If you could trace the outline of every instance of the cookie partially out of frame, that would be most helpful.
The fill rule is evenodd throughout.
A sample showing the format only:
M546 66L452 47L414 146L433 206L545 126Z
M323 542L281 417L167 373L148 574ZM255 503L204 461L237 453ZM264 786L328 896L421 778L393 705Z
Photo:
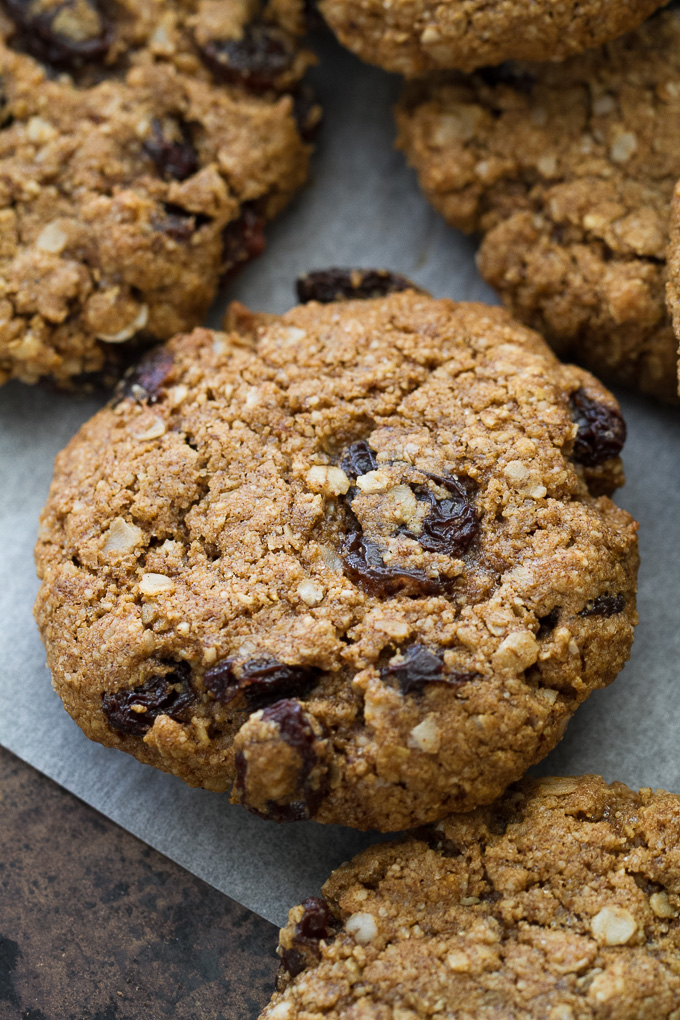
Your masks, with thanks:
M680 181L675 187L671 206L670 229L670 236L667 254L668 268L666 294L667 307L674 329L676 337L680 343Z
M663 4L663 0L498 0L364 0L320 0L319 9L342 43L366 61L409 77L444 68L470 72L482 66L497 65L507 60L559 61L589 48L600 45L636 27Z
M311 898L292 910L280 939L280 987L260 1020L387 1020L444 1020L678 1020L680 1013L680 797L663 791L632 791L619 782L608 786L599 776L523 780L495 804L466 815L454 815L399 842L375 845L335 871L324 886L324 898Z
M385 297L304 304L279 317L232 307L226 333L198 330L159 349L129 375L115 402L88 422L59 457L36 552L42 585L35 610L55 683L67 709L90 737L207 788L225 792L262 816L282 821L308 818L391 831L490 801L556 744L579 703L614 679L629 655L636 615L637 524L607 497L623 479L619 458L626 431L616 401L590 374L559 363L541 339L500 309L441 300L407 289ZM397 276L333 270L303 280L306 296L331 297L405 285Z
M539 330L561 355L580 360L604 378L636 386L664 400L677 399L677 345L665 306L666 254L671 196L680 172L680 13L663 12L625 38L561 64L510 65L481 72L469 78L447 76L412 85L398 109L399 144L416 170L427 197L454 227L483 234L477 262L482 274L518 318Z
M282 0L261 5L235 0L83 0L5 0L0 5L0 278L0 382L15 377L31 383L46 375L60 383L119 374L130 344L165 339L200 322L213 298L220 278L262 251L264 226L305 180L310 147L304 137L319 114L300 90L300 80L312 58L296 44L297 24Z

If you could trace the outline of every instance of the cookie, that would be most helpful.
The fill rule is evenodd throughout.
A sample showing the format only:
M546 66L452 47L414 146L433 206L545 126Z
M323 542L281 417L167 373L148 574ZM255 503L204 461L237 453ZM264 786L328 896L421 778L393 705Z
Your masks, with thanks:
M667 251L668 267L666 294L667 307L674 329L676 337L680 342L680 183L678 183L674 190L671 208L670 227L670 237Z
M225 334L200 329L161 348L128 376L114 403L87 423L59 457L36 552L42 584L35 611L58 693L88 736L211 790L226 791L257 814L280 821L311 818L394 831L491 800L557 743L576 707L594 690L613 680L629 655L636 615L637 524L607 497L622 480L623 421L614 398L583 370L561 365L538 335L518 325L502 309L438 300L409 289L380 298L304 304L279 317L232 306Z
M466 815L454 815L399 842L375 845L335 871L323 888L324 898L312 897L290 912L288 926L281 931L279 988L260 1020L359 1020L423 1020L444 1017L454 1020L577 1020L677 1020L680 1016L680 797L663 791L631 790L619 782L608 785L597 775L525 781L510 789L498 803Z
M479 270L517 317L540 331L562 356L574 357L605 378L637 387L663 400L677 400L677 346L665 307L666 253L671 195L680 171L680 14L666 11L647 22L637 33L560 65L507 65L466 78L450 76L414 85L404 96L398 111L399 144L416 170L427 197L452 225L467 232L480 231L483 237L478 257Z
M106 4L88 0L6 0L0 7L0 72L3 78L0 111L0 382L15 377L31 384L46 375L62 384L103 375L118 377L131 345L166 339L201 322L222 278L263 250L263 224L282 209L306 178L310 147L306 137L320 112L302 93L300 81L313 56L298 48L288 0L272 0L265 6L233 0L118 0Z
M318 6L326 21L342 43L364 60L408 77L444 69L455 69L466 72L511 60L558 61L604 43L634 28L661 6L666 0L588 0L584 2L541 0L507 0L491 3L486 0L417 0L385 3L378 0L321 0Z

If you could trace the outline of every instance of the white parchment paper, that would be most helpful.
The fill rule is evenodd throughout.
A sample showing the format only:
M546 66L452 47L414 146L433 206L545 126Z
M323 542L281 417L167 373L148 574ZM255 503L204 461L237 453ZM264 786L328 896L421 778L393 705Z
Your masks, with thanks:
M51 394L42 389L11 385L0 390L0 742L90 804L214 886L277 924L284 924L288 908L316 891L332 869L376 837L312 823L282 826L260 820L228 804L226 797L195 790L120 753L90 743L66 714L52 688L31 610L36 591L32 553L38 515L46 497L54 455L102 401ZM452 231L428 208L400 154L394 152L391 108L400 87L396 79L362 66L327 38L318 40L322 64L314 77L327 114L311 185L269 232L268 252L239 275L210 321L217 325L227 297L236 298L255 308L279 313L293 304L293 278L308 269L337 265L392 268L409 276L438 296L496 301L475 272L473 243ZM632 660L612 687L595 695L579 710L559 748L539 767L543 774L594 771L636 785L662 786L680 791L680 680L678 665L680 657L680 414L632 395L621 395L630 433L624 456L629 482L617 499L641 521L640 621Z

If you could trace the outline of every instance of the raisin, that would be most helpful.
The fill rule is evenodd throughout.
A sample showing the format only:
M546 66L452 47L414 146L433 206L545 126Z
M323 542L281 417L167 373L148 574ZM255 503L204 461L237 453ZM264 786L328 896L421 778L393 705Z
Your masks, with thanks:
M582 388L570 395L573 419L578 425L578 431L574 442L573 457L579 463L589 467L597 466L620 454L626 439L626 425L620 413L616 410L591 399Z
M266 245L263 230L265 220L257 211L252 204L244 204L240 217L227 225L223 232L223 271L226 277L241 265L262 254Z
M553 631L559 620L559 607L555 607L542 617L538 618L539 628L537 635L539 640L545 637Z
M320 940L328 938L333 918L330 908L326 900L318 897L310 897L302 903L304 910L303 916L296 925L296 935L308 939Z
M203 61L217 80L236 85L258 92L276 88L277 79L292 69L295 58L295 51L288 36L277 27L254 21L246 27L241 39L212 40L199 48Z
M303 915L296 924L292 940L294 944L281 952L281 967L291 977L295 977L307 967L317 961L320 956L319 940L328 940L334 936L334 919L329 905L325 899L318 897L310 897L302 903Z
M597 597L588 603L578 615L582 617L590 617L594 616L609 617L621 613L625 608L625 596L621 593L614 595L605 594Z
M199 165L198 155L190 139L188 126L183 123L163 127L155 117L151 125L151 136L144 141L143 148L154 164L159 174L165 178L183 181L197 172Z
M161 391L171 372L174 364L172 356L164 347L160 346L145 354L138 363L128 370L116 389L113 400L114 405L126 398L132 398L139 402L146 400L151 405L159 402L161 398Z
M281 967L292 979L299 974L306 968L308 962L304 953L293 947L281 951Z
M281 738L300 756L301 764L298 779L299 799L284 805L270 800L264 812L246 805L250 811L270 820L281 822L307 820L315 815L327 789L322 783L315 789L311 784L311 776L317 764L317 757L315 751L315 734L298 701L291 699L283 699L263 710L261 719L278 725ZM247 761L242 751L236 755L236 786L243 794L245 790Z
M20 29L19 43L29 52L40 60L56 67L76 68L84 63L102 59L114 40L114 26L104 14L102 0L65 0L59 4L42 0L1 0L8 14Z
M478 674L467 672L451 671L444 674L442 655L432 652L424 646L419 644L414 644L408 648L401 661L381 668L381 678L393 678L398 682L401 693L405 695L415 692L420 692L427 684L435 682L457 685L465 683L477 678Z
M359 477L377 468L376 454L365 440L361 440L350 445L346 450L341 460L340 465L343 471L350 477L355 478Z
M441 593L454 583L446 579L431 578L421 571L385 564L381 550L377 544L364 536L351 507L351 501L357 489L351 489L344 498L354 527L343 542L342 555L348 576L371 594L378 595L393 594L400 591L413 596ZM425 550L459 556L468 548L477 533L479 524L476 512L465 490L457 479L428 475L441 487L446 488L454 498L438 500L430 491L419 485L413 488L432 504L430 513L423 519L421 535L416 535L402 527L399 532L419 542ZM340 462L342 469L351 477L356 478L377 468L376 454L365 440L359 440L347 448Z
M224 660L207 671L204 676L204 685L222 704L229 704L240 692L244 693L247 706L252 711L266 706L283 698L304 696L317 681L320 671L314 667L285 664L273 658L262 658L244 663L236 674L233 660Z
M423 487L415 487L416 494L430 502L431 510L423 520L421 532L418 536L405 529L401 532L416 540L428 552L441 552L451 556L460 557L466 552L476 536L479 529L479 521L477 513L464 488L456 479L429 475L439 486L448 490L453 498L438 499L430 490Z
M433 653L424 646L416 643L408 649L401 662L388 665L381 670L381 678L391 677L397 680L402 694L406 694L416 690L421 690L423 686L433 681L438 681L442 679L443 665L441 655Z
M371 595L380 596L391 595L401 591L414 597L431 594L437 594L446 590L454 582L447 579L432 578L420 571L386 565L379 547L358 530L349 534L345 539L341 552L347 575Z
M165 714L178 721L182 721L186 710L196 699L190 683L190 668L187 662L180 662L175 665L172 671L162 676L152 677L140 686L132 689L124 689L102 696L102 707L110 726L121 733L142 737L152 726L155 719Z
M490 87L507 86L523 94L528 95L532 93L536 80L534 75L509 61L496 66L478 69L476 73Z
M331 268L307 273L296 280L296 290L298 299L302 304L312 301L327 303L349 299L366 299L382 297L389 294L410 289L418 289L412 282L403 276L384 270L374 270Z

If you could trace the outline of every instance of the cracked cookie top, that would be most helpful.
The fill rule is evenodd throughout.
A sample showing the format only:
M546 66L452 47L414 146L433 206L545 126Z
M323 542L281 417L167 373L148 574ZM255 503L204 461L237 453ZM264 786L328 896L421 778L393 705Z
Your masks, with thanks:
M299 83L313 57L297 47L298 17L286 0L272 0L267 4L227 0L6 0L0 4L0 278L0 383L13 376L32 383L47 375L61 384L119 377L131 346L165 339L200 322L213 298L220 278L263 250L263 227L305 180L310 149L307 139L320 114Z
M323 888L324 898L311 898L291 911L288 926L281 931L279 988L260 1020L337 1020L357 1016L363 1020L506 1017L524 1020L676 1020L680 1015L680 919L680 797L661 791L632 791L619 782L609 786L598 776L523 780L495 804L466 815L454 815L399 842L374 846L334 872Z
M616 401L595 379L580 369L560 364L538 335L520 326L501 309L437 300L407 288L382 298L306 304L275 317L232 305L224 334L199 330L151 353L124 381L113 403L86 424L58 459L36 553L42 584L36 610L55 684L67 708L89 736L210 789L225 790L258 814L281 820L307 818L394 830L490 801L557 742L575 708L595 689L613 680L630 652L635 614L636 523L607 497L623 481L619 452L626 432Z
M455 69L466 72L512 60L560 61L572 55L602 44L634 28L663 4L664 0L562 0L502 0L408 0L386 3L379 0L320 0L319 9L341 42L364 60L409 77L444 69Z
M518 318L540 331L561 354L574 357L605 378L636 386L667 401L677 399L677 345L664 303L670 202L680 168L680 15L663 11L629 36L561 64L509 64L481 71L469 78L441 76L408 87L398 109L399 146L416 169L425 194L453 227L483 234L477 261L482 274Z

